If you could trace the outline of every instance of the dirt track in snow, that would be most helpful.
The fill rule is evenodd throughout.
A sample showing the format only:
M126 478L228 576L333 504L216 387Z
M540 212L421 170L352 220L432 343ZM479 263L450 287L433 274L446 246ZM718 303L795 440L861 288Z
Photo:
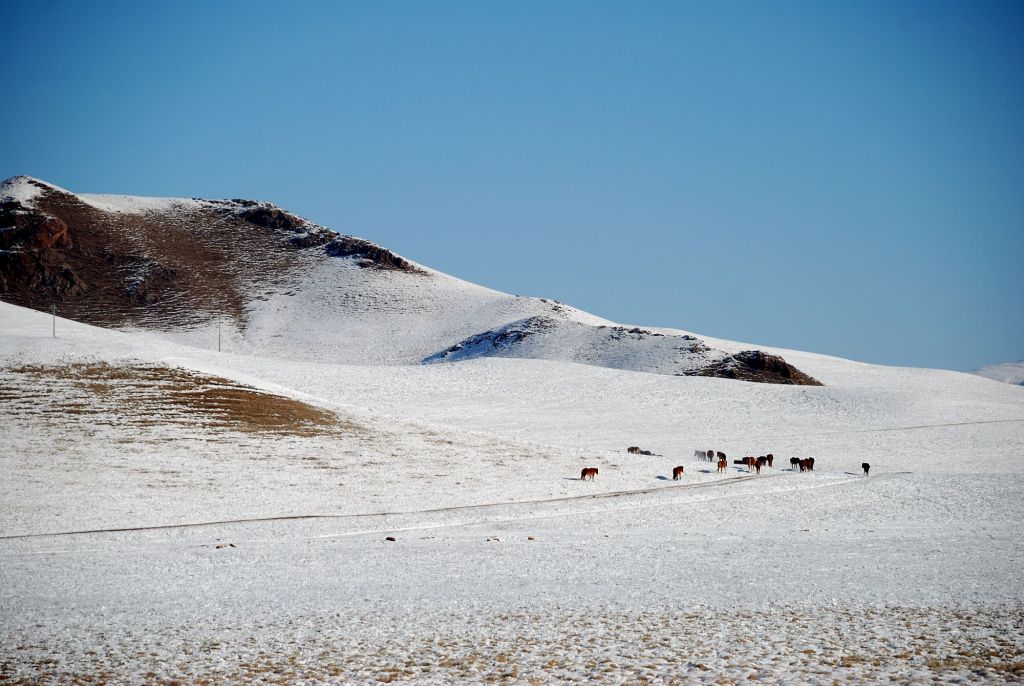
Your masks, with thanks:
M689 492L699 490L728 488L740 483L793 476L798 476L788 470L773 474L736 476L709 483L691 484L679 484L545 499L498 503L493 502L449 507L407 511L343 514L316 514L237 519L155 526L112 528L5 536L0 536L0 540L18 540L104 534L153 532L223 526L311 520L353 520L383 518L406 518L472 512L486 513L491 510L492 516L449 523L443 526L463 526L496 521L506 522L576 514L580 511L532 511L519 515L508 511L527 507L532 508L584 501L592 501L650 495L662 495L668 492ZM892 478L910 472L896 472L865 477L850 475L852 478L776 490L772 493L785 493L812 488L825 488ZM438 527L442 524L427 524L420 526L392 526L372 530L381 532ZM664 501L641 502L632 503L621 509L663 506ZM740 497L741 493L723 493L719 498ZM349 535L371 533L371 531L360 531Z

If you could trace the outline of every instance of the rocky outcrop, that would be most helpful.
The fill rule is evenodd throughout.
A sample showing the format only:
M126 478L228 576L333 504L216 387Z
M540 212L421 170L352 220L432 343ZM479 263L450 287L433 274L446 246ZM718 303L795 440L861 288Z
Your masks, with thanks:
M421 269L392 252L372 242L351 236L341 235L271 205L236 199L233 203L244 205L244 209L235 213L238 218L252 224L269 230L291 234L289 241L291 245L300 248L324 247L325 253L333 257L354 258L361 267L412 273L424 273Z
M781 357L756 350L750 350L734 354L708 365L693 373L693 375L734 379L766 383L796 385L822 386L823 384L814 378L802 372L788 363Z
M271 206L236 200L236 204L251 205L235 214L238 218L260 227L277 231L286 231L295 233L304 232L309 229L310 224L304 220L281 209Z
M426 273L408 261L380 246L368 241L349 236L341 236L335 235L326 243L325 250L327 254L335 257L356 258L362 267L369 267L383 270L400 271L410 273Z

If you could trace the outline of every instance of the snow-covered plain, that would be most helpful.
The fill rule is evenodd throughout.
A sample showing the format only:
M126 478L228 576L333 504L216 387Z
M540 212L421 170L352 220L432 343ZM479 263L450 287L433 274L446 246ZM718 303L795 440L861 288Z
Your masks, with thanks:
M1021 456L1024 452L1024 389L958 373L880 367L783 350L787 359L828 385L799 387L641 373L559 361L490 358L423 366L342 365L192 348L151 333L110 331L59 319L54 339L48 315L0 303L0 444L0 679L6 683L256 683L493 682L520 683L852 683L1019 682L1024 676L1024 617ZM131 369L183 369L198 379L216 378L334 412L342 430L307 435L218 427L200 412L191 417L157 393L141 399ZM692 457L695 447L723 450L733 457L774 452L777 465L759 476L731 464L724 476ZM790 455L817 457L815 472L800 474L789 470ZM596 481L579 481L581 466L600 467ZM654 456L628 455L630 444L653 450ZM125 373L90 377L99 364ZM675 464L686 466L682 482L668 478ZM718 340L710 344L727 351L749 347Z

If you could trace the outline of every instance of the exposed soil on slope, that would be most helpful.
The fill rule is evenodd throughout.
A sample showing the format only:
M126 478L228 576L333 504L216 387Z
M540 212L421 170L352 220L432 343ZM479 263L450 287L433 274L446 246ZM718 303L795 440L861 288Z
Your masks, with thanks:
M192 202L136 213L106 211L85 203L77 196L29 179L41 192L28 205L14 201L0 202L0 299L42 311L57 305L62 316L100 326L136 325L147 328L194 326L220 316L234 319L240 328L245 325L247 305L254 298L290 287L304 274L304 259L354 258L360 267L421 273L414 265L373 243L335 233L268 204L245 200Z
M115 367L106 363L79 364L60 366L23 366L0 370L0 401L9 415L31 415L54 418L66 424L80 422L91 426L105 423L130 428L153 426L305 436L328 435L361 430L355 424L342 421L332 412L286 397L268 393L218 377L201 374L180 368L135 364ZM26 376L32 383L23 382Z

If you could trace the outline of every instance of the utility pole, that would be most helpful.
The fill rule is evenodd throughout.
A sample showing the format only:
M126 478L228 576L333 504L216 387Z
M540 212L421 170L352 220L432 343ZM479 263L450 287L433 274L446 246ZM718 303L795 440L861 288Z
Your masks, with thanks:
M56 314L58 310L57 305L51 305L52 321L52 334L53 338L56 338L55 327Z
M218 318L218 352L221 352L221 320L222 319Z

